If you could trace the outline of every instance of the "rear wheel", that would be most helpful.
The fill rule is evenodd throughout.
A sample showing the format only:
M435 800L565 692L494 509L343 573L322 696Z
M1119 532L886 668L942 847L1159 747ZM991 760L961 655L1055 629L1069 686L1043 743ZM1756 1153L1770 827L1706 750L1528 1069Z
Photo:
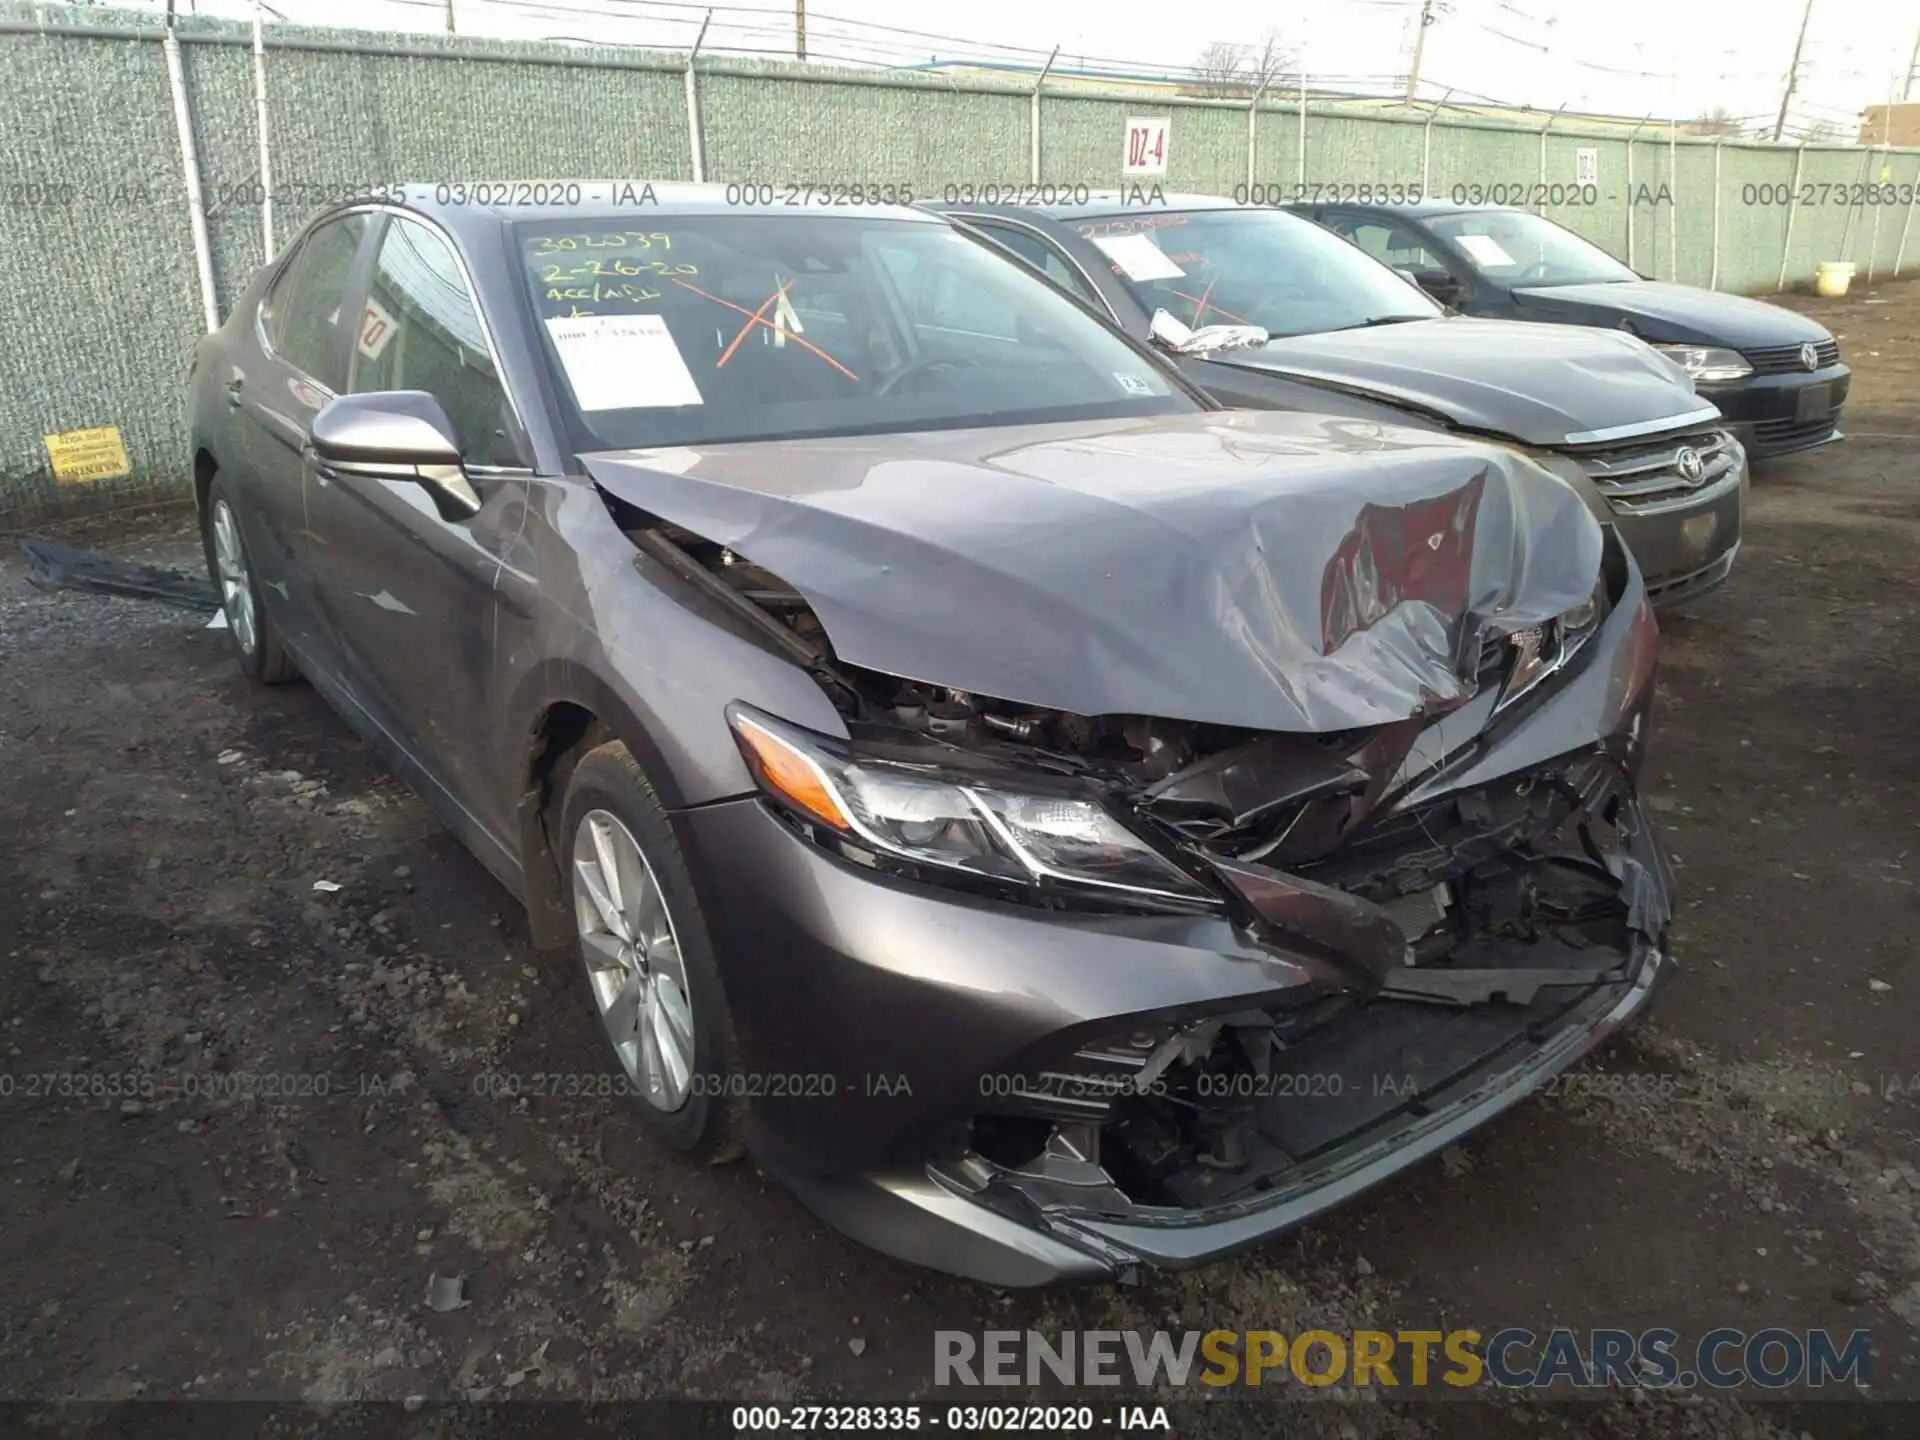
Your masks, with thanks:
M297 678L297 670L266 613L251 565L235 506L220 477L215 477L208 491L203 518L203 541L209 573L220 595L223 613L243 672L266 685L284 683Z
M623 744L611 741L585 755L569 776L560 831L570 904L588 991L644 1123L673 1149L718 1161L738 1155L745 1114L735 1036L711 945L690 876L664 811L640 767Z

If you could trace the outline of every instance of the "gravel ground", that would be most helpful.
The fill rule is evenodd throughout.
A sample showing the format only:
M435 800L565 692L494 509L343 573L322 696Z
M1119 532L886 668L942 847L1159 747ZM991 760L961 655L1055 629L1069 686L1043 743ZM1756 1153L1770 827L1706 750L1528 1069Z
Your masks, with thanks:
M909 1269L836 1237L747 1165L692 1169L653 1150L617 1100L493 1100L484 1075L600 1068L600 1037L574 976L531 952L516 905L306 688L250 689L201 618L139 602L30 589L12 547L0 559L0 1313L0 1394L47 1399L685 1398L932 1401L932 1333L938 1329L1626 1327L1871 1330L1873 1403L1620 1397L1551 1409L1536 1401L1378 1403L1378 1391L1287 1391L1311 1406L1191 1405L1179 1432L1380 1436L1816 1436L1897 1433L1920 1391L1920 1198L1916 848L1920 419L1920 287L1883 286L1839 303L1793 299L1834 326L1858 371L1847 443L1760 470L1735 582L1666 629L1649 794L1679 865L1681 972L1654 1015L1556 1093L1537 1097L1445 1157L1243 1260L1137 1287L1007 1295ZM198 566L197 540L175 514L63 535L160 563ZM432 1276L464 1276L467 1305L441 1314L422 1304Z

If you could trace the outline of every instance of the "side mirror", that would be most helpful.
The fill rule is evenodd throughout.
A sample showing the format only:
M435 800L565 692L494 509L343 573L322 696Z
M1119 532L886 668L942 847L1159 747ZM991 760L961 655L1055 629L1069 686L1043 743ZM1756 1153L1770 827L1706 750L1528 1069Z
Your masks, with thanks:
M340 396L323 407L313 420L310 439L315 458L324 466L338 472L382 479L416 481L426 488L443 518L456 523L477 514L482 505L463 469L459 445L440 403L430 394L420 391L392 391Z

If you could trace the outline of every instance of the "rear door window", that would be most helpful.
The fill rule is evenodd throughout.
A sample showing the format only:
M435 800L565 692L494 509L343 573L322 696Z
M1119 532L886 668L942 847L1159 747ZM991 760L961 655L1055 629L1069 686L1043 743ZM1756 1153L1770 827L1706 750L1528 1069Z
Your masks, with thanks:
M268 298L264 326L269 343L279 359L331 390L339 388L340 378L333 343L340 323L340 311L356 256L372 217L367 211L327 221L310 234L278 278Z

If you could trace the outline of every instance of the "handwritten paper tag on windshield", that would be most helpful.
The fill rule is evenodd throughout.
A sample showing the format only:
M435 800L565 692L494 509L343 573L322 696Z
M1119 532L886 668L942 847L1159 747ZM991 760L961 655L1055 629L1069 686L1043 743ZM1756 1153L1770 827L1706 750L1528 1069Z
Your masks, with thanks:
M1184 278L1186 272L1176 264L1148 237L1140 235L1094 237L1093 242L1132 280L1141 282Z
M660 408L703 404L703 398L663 318L658 315L553 317L545 321L581 409L587 413L634 408Z
M1516 263L1498 242L1489 236L1473 234L1462 234L1457 237L1459 243L1477 263L1492 267L1507 267Z

